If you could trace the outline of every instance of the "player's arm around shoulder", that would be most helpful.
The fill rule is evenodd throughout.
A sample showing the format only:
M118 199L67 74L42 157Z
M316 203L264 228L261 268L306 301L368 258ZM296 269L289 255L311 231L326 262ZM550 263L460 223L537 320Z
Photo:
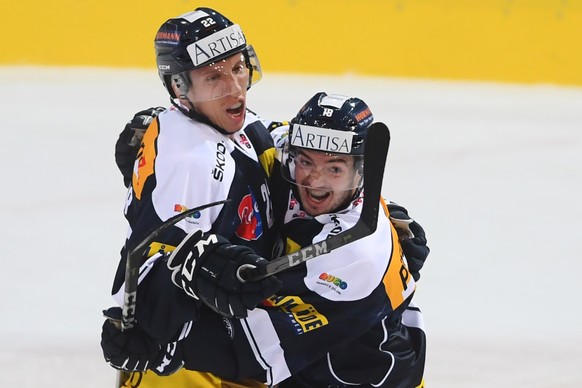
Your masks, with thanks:
M289 133L290 127L288 122L271 122L268 127L270 135L273 140L276 149L282 149L284 144L288 137Z
M245 141L250 141L261 165L267 176L270 177L274 168L276 156L276 150L272 139L269 132L269 128L270 122L262 119L253 112L247 110L247 115L241 137L242 143L246 145Z

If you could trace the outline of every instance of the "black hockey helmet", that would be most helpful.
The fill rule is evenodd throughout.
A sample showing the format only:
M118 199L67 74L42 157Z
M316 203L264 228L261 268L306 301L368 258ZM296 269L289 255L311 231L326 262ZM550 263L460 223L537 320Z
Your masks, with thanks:
M164 85L172 97L176 97L171 86L172 76L185 95L189 85L189 79L183 75L184 73L219 61L239 52L244 54L247 67L250 71L248 88L262 77L260 64L252 46L247 45L246 39L239 25L233 23L222 14L210 8L200 7L193 11L168 20L161 25L156 35L154 43L158 73Z
M319 92L312 97L300 110L296 116L291 120L290 137L291 146L310 148L332 153L342 153L354 155L363 155L367 130L374 120L372 112L366 103L357 97L350 97L334 94L329 95L324 92ZM324 128L323 134L312 134L306 136L304 128Z
M338 156L346 155L353 159L355 167L359 174L363 175L363 159L367 131L374 119L372 112L366 103L358 98L320 92L312 97L300 110L290 123L289 134L283 146L281 159L283 177L295 185L307 186L296 181L297 169L311 168L309 161L303 161L302 149ZM347 191L362 186L361 178L357 183L357 187L346 187ZM331 171L321 173L331 176L335 173Z

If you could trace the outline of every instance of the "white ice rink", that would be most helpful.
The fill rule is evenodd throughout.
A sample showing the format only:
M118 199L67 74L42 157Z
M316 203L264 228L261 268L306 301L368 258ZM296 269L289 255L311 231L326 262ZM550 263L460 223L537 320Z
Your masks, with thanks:
M574 387L582 385L582 88L417 81L357 77L287 76L267 74L248 94L249 107L267 117L289 119L317 90L356 95L367 101L378 119L391 127L392 141L383 193L387 198L405 205L426 229L432 251L423 272L416 298L424 313L429 343L426 377L428 388L471 387ZM0 387L113 388L115 372L103 361L99 344L102 309L112 304L109 293L126 227L122 213L125 191L112 154L119 131L136 110L168 102L156 74L150 71L71 69L6 68L0 68L0 110L2 151L0 155L0 239L2 250L0 258Z

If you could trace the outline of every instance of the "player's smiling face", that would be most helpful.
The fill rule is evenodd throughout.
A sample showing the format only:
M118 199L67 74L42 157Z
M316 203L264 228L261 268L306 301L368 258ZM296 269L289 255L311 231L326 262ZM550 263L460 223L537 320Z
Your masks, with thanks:
M234 133L243 127L246 111L246 93L249 80L249 71L246 65L243 53L237 53L225 59L199 69L192 70L190 74L191 86L187 95L198 113L205 116L214 124L230 133Z
M354 157L349 155L333 154L303 149L299 149L295 158L295 180L303 207L306 212L313 216L331 212L343 205L354 195L355 189L362 178L354 166Z

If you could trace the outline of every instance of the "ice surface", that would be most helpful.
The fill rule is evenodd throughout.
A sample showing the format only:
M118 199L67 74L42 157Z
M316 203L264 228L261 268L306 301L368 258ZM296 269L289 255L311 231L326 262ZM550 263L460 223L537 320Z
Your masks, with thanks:
M392 141L383 195L406 206L427 230L432 253L422 274L416 300L424 311L429 343L426 387L572 387L582 384L582 256L579 249L582 235L582 89L541 85L531 86L403 80L349 76L339 77L268 74L249 93L249 107L266 117L288 119L317 91L356 95L367 101L378 119L391 127ZM3 145L0 160L1 265L0 384L4 387L114 387L115 373L102 359L99 343L102 309L113 304L108 293L126 229L122 213L125 191L113 158L113 147L120 129L136 110L168 102L155 72L105 69L53 69L0 67L0 107Z

